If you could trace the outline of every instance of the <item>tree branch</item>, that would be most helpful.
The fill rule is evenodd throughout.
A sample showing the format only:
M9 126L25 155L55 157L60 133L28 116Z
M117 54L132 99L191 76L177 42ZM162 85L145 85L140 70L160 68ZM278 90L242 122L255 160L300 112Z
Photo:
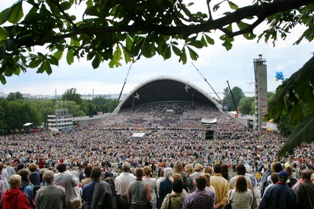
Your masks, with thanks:
M89 28L76 28L71 32L64 34L51 37L46 37L40 40L36 41L25 40L20 42L20 47L29 47L39 45L43 45L47 43L52 43L81 34L94 35L108 33L122 33L120 32L132 33L137 32L135 33L145 34L153 32L159 34L169 35L172 36L179 35L188 36L192 34L203 32L207 32L211 30L220 29L227 25L239 22L244 19L254 17L254 16L258 18L252 25L245 29L232 33L226 33L232 37L250 32L269 16L277 13L301 7L302 6L308 5L313 3L313 0L279 0L271 3L265 3L261 5L256 5L240 8L234 12L228 15L221 18L215 20L211 20L197 25L173 26L170 27L168 26L145 24L129 25L119 27L115 26L96 28L93 27Z

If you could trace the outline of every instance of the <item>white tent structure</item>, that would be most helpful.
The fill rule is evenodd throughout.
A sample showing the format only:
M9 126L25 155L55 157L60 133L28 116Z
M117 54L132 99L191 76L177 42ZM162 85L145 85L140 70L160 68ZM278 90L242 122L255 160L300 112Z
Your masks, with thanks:
M201 120L203 125L207 125L216 124L217 122L217 118L202 118L202 120Z
M146 136L146 134L144 133L133 133L131 137L133 140L144 139Z

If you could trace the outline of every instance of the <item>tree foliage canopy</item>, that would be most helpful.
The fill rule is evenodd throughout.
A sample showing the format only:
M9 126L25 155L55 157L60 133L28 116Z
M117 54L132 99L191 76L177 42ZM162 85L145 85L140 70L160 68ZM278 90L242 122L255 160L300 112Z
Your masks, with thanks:
M285 39L291 29L298 25L306 25L304 32L296 43L304 39L312 41L314 28L313 13L313 0L254 0L250 5L239 7L235 1L239 3L243 0L207 0L191 2L183 0L160 0L150 1L130 0L126 1L100 0L20 0L0 13L0 81L4 84L7 76L18 75L29 68L37 69L37 72L51 74L53 65L58 66L61 58L65 56L68 64L72 64L75 59L85 58L92 61L92 67L97 68L103 61L108 61L110 67L119 67L123 60L127 63L138 59L142 56L149 58L157 54L161 55L164 59L168 59L173 55L177 56L183 64L187 62L188 57L193 60L199 58L196 50L214 44L213 32L218 30L222 32L220 39L227 50L231 49L235 36L242 36L249 40L255 39L275 42L279 38ZM255 34L254 29L264 21L269 27L260 34ZM206 4L207 12L193 11L193 5L201 3L202 8ZM83 17L76 16L75 8L84 7ZM45 46L48 50L44 52L37 51L37 46Z

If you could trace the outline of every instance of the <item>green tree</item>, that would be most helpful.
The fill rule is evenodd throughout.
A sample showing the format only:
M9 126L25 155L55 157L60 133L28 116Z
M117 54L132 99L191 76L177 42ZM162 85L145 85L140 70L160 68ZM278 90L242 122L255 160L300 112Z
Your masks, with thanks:
M87 114L82 110L81 109L81 105L77 104L75 101L67 101L66 103L66 107L73 116L74 117L86 116Z
M64 55L68 64L72 64L75 59L85 58L92 61L92 66L97 69L103 61L108 61L110 67L120 67L122 59L128 63L143 56L149 58L159 54L165 59L169 59L173 55L177 56L180 62L186 64L188 55L192 60L197 60L198 56L196 50L216 43L212 34L219 29L222 33L219 39L223 41L222 45L228 50L231 49L235 36L242 36L249 40L255 39L275 42L280 38L285 39L293 28L299 25L306 25L302 34L296 42L297 44L304 39L312 41L314 36L312 32L314 27L313 19L313 0L254 0L251 4L238 7L237 2L244 4L242 0L206 1L207 11L193 11L194 4L203 5L204 1L183 1L171 0L145 1L131 0L125 1L101 0L68 0L18 0L0 13L0 79L2 83L6 83L5 76L19 75L21 71L26 72L26 68L34 68L39 73L52 74L52 65L58 66L60 60ZM255 34L254 29L263 22L267 24L268 28L259 34ZM84 7L82 18L76 18L76 7ZM37 46L45 46L49 52L39 52ZM224 12L219 8L225 8ZM30 9L25 8L30 5Z
M64 93L63 95L62 93L62 100L65 102L69 101L73 101L77 103L77 104L81 104L82 103L82 99L80 94L78 92L77 94L77 89L73 88L69 89L67 89Z
M232 93L234 98L234 102L233 101L231 93L228 87L224 89L224 96L222 100L222 103L227 103L230 107L230 108L233 112L235 109L235 105L238 107L239 105L240 100L244 97L244 93L243 93L242 89L236 86L232 88ZM235 102L235 104L234 103Z
M280 154L284 154L287 152L292 153L294 148L302 143L309 143L314 141L314 89L313 85L314 73L314 57L312 57L300 70L295 73L289 78L284 81L281 85L277 87L276 91L276 95L270 105L268 118L274 118L278 123L283 122L289 122L290 127L292 130L287 142L282 148Z
M24 100L24 99L23 95L19 92L14 92L16 93L10 92L12 93L9 93L6 99L9 101L20 100L18 99L23 100Z
M255 97L244 97L240 100L239 104L239 108L238 108L240 112L240 113L247 114L251 114L252 112L252 103L254 103L255 99Z

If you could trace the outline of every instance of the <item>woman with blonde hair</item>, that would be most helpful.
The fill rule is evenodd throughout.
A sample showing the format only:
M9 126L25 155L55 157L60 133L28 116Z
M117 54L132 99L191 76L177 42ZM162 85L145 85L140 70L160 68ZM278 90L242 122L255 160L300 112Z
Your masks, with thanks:
M228 194L227 205L230 204L232 209L251 209L251 206L253 202L253 193L248 187L246 178L243 176L239 176L236 181L235 189L230 190Z
M189 180L186 173L185 174L184 169L182 163L180 161L176 161L174 164L174 173L180 174L182 176L183 184L184 189L187 191L187 189L189 186Z
M143 178L143 182L145 182L150 185L150 191L152 198L150 202L152 203L152 209L156 209L156 205L157 199L156 195L157 187L156 179L155 178L151 178L150 176L152 172L152 168L149 166L145 166L143 170L144 170L144 174L145 176Z

